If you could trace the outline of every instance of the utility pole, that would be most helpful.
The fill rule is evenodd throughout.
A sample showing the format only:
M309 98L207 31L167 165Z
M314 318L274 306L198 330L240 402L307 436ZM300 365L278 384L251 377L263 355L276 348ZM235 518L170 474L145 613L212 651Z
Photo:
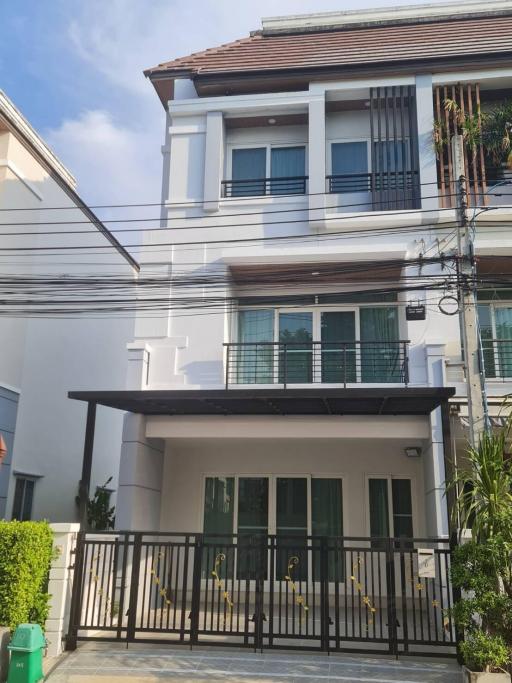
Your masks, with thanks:
M463 140L462 135L454 135L451 142L455 184L455 195L457 199L457 276L459 307L459 316L464 350L465 372L466 376L470 441L472 446L478 446L488 421L481 347L477 315L476 272L472 237L467 212L467 200Z

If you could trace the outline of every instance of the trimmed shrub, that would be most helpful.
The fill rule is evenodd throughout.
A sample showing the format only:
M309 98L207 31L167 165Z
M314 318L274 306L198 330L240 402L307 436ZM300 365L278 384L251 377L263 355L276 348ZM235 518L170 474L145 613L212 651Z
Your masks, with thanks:
M48 522L34 522L0 521L0 624L14 630L20 623L37 622L43 627L49 608L49 596L47 592L48 577L52 558L53 535Z

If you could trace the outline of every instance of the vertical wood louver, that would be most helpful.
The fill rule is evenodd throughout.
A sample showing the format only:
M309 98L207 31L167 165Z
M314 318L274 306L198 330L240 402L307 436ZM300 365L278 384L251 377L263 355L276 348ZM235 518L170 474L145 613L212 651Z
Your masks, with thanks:
M415 86L387 86L370 89L371 170L370 182L373 210L393 210L414 209L420 207L419 175L418 140L416 114Z
M451 142L454 135L460 133L465 137L464 154L466 185L468 204L474 206L487 203L485 193L487 188L484 152L481 139L482 127L479 84L464 84L435 86L434 91L434 108L436 120L435 124L438 182L442 207L453 207L455 199L454 195L455 181L452 156Z

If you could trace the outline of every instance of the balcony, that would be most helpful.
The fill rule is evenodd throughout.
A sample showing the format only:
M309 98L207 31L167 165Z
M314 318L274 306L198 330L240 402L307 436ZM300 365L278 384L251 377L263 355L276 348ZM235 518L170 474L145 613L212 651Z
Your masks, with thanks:
M353 341L297 343L279 342L231 343L226 344L226 367L225 382L226 386L254 384L263 385L278 385L285 388L290 385L317 384L331 384L345 387L352 384L397 384L408 385L409 373L408 341L401 340L369 342Z
M308 176L291 176L289 177L278 177L255 179L227 180L221 181L222 191L222 196L226 198L259 196L265 196L302 195L306 194Z
M505 382L512 382L512 340L508 339L490 339L488 340L482 340L482 347L485 375L486 379Z

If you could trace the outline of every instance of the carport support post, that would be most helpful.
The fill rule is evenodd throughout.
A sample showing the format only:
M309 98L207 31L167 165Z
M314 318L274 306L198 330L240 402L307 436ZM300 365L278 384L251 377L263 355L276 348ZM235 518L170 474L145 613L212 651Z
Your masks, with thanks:
M87 524L87 506L89 498L91 478L93 453L95 425L96 417L96 408L97 404L89 400L88 404L85 436L81 478L79 484L79 520L83 530Z

